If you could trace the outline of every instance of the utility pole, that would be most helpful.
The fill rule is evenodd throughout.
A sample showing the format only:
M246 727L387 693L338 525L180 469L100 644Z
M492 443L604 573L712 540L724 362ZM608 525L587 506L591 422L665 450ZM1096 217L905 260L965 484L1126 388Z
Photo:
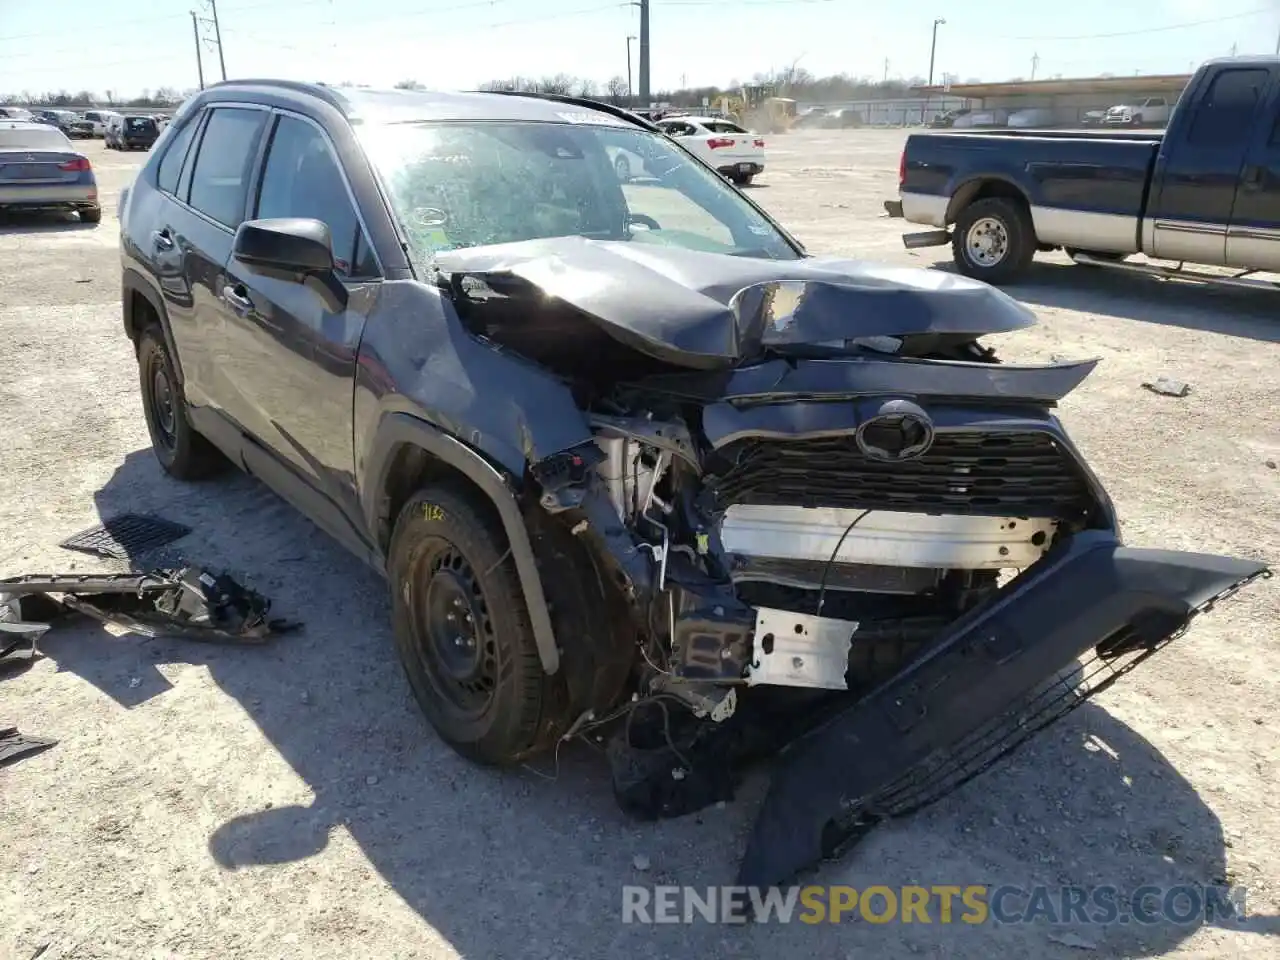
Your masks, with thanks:
M640 45L639 82L641 105L646 109L650 104L651 93L650 84L650 27L649 19L650 9L650 0L639 0L640 16L639 47Z
M216 41L218 50L220 70L223 82L227 79L225 66L225 62L221 38L219 21L216 6L216 0L209 0Z
M1034 81L1040 60L1038 53L1034 53L1031 62L1031 72L1030 79Z
M938 18L933 21L931 51L930 60L928 86L933 86L934 70L936 53L937 31L939 25L945 25L947 21L943 18Z
M192 9L191 14L196 52L199 83L199 89L203 90L205 86L200 45L200 39L197 13Z
M936 53L937 32L938 26L946 23L945 18L936 18L933 23L928 83L928 87L932 88L933 84ZM931 90L925 94L925 101L921 108L921 123L927 123Z
M887 57L884 62L883 82L887 85L889 73L890 62Z
M1237 43L1233 43L1231 48L1230 55L1233 58L1237 56L1238 45Z
M632 66L631 45L636 38L633 34L626 37L627 43L627 97L628 107L633 106Z

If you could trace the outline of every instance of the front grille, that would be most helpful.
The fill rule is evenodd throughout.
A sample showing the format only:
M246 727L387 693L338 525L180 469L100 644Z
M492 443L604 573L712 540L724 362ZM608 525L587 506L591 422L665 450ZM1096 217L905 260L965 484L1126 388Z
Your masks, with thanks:
M1073 457L1047 433L938 433L932 447L919 459L894 464L871 460L859 450L852 435L815 439L785 441L748 439L728 450L724 467L713 468L710 481L720 506L754 504L839 507L936 513L1077 519L1090 509L1090 490Z

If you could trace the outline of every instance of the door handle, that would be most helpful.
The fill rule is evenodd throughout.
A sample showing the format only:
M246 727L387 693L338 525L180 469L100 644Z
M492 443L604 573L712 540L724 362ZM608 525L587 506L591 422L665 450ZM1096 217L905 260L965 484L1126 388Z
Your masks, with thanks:
M160 250L171 250L174 246L174 240L168 228L159 231L153 232L152 237L153 243L156 248Z
M238 315L243 316L254 310L254 304L244 286L240 284L227 284L222 287L222 299Z

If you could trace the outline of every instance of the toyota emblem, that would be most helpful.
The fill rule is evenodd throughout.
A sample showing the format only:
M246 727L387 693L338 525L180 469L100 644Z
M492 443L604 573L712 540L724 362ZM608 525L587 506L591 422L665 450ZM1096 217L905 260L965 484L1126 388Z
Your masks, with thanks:
M934 437L934 425L924 410L910 401L894 400L883 405L876 415L863 422L856 431L855 440L860 451L870 459L881 462L902 462L917 459L926 453L932 445Z

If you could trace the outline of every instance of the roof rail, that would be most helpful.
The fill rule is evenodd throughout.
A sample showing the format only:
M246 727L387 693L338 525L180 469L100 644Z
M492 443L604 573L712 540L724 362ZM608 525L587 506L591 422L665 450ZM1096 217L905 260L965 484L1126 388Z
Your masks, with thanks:
M324 84L273 78L236 78L238 79L220 81L207 85L204 89L214 89L222 86L249 85L275 87L318 97L337 109L345 113L348 105L332 88Z
M610 115L646 129L660 132L656 126L644 118L624 108L606 102L584 97L527 91L515 91L499 90L497 91L475 91L475 92L540 99L588 108Z

